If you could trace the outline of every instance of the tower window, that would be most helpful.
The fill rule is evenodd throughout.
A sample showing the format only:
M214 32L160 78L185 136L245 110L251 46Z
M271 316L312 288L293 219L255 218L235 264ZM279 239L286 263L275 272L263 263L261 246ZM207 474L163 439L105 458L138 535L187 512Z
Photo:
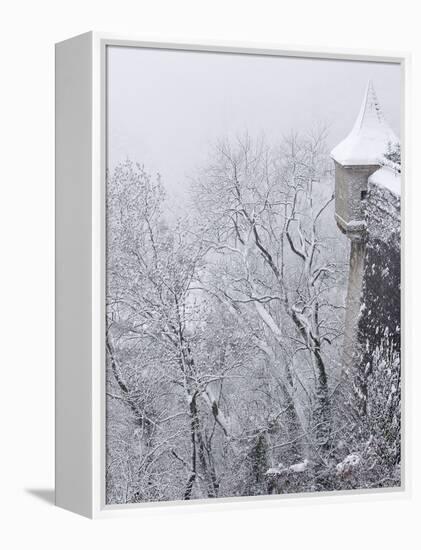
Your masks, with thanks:
M361 200L365 200L367 196L367 190L362 190L361 193Z

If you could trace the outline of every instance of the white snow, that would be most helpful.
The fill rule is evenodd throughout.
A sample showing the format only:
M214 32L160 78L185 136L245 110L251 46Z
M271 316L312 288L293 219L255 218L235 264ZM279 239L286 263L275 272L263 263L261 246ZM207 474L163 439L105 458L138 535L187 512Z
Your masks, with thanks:
M306 471L309 465L309 460L305 459L304 461L290 466L286 467L281 463L276 467L269 468L266 472L267 475L275 475L283 473L285 474L289 472L297 473L301 473Z
M399 173L388 166L384 166L378 170L371 175L369 179L369 183L375 184L386 188L397 196L401 196L401 177Z
M275 475L281 473L281 470L278 468L270 468L266 471L266 475Z
M295 473L300 473L304 472L307 468L309 464L309 462L306 458L303 462L292 465L289 468L289 470Z
M354 468L358 467L361 461L361 457L356 454L349 454L342 462L338 463L336 467L336 471L337 475L346 475L350 473Z
M353 220L352 220L347 223L347 227L351 230L361 230L365 229L366 225L367 225L365 221Z
M373 85L369 80L359 114L351 131L347 137L332 150L331 157L336 161L342 165L373 165L380 164L379 160L382 158L387 149L389 143L396 144L399 140L384 119Z

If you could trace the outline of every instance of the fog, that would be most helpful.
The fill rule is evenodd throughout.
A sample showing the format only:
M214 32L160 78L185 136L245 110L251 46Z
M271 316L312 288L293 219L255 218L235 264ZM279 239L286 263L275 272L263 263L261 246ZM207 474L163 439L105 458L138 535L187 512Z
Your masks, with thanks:
M118 47L109 47L108 52L108 163L110 170L119 162L128 158L142 163L149 172L159 172L170 195L181 200L190 178L206 160L213 143L219 138L230 137L248 132L252 135L265 135L268 140L275 140L291 132L305 132L318 124L329 127L328 144L331 148L349 132L357 115L368 79L372 80L387 120L397 135L400 135L400 67L396 64L263 56Z

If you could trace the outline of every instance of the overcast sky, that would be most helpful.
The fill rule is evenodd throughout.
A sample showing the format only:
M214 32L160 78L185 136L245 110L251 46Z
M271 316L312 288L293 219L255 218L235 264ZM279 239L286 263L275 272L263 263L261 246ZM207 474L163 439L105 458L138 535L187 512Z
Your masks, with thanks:
M108 47L108 164L111 169L120 161L128 158L142 163L149 172L160 172L170 196L182 196L188 180L206 160L210 147L219 138L241 134L247 130L251 135L265 134L269 140L275 140L292 131L305 131L319 123L329 125L329 146L333 147L349 132L359 111L368 79L372 80L385 116L396 134L400 136L400 66L393 64L295 58L178 51L136 48Z

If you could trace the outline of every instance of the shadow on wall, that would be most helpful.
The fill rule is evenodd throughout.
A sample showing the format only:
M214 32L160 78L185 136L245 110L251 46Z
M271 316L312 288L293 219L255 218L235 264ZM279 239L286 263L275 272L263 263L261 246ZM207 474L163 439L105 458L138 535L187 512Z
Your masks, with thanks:
M55 505L55 493L54 489L40 488L41 489L30 488L26 488L25 491L26 493L35 497L51 505Z

